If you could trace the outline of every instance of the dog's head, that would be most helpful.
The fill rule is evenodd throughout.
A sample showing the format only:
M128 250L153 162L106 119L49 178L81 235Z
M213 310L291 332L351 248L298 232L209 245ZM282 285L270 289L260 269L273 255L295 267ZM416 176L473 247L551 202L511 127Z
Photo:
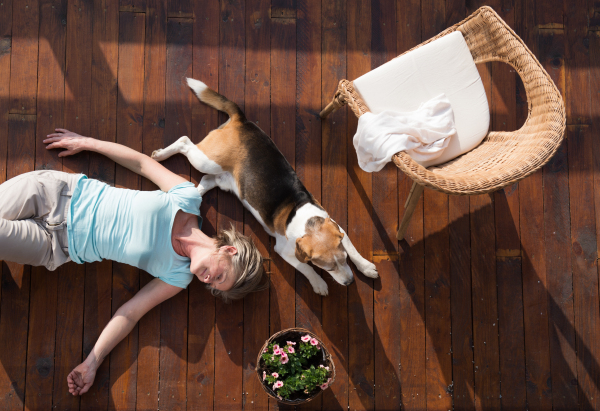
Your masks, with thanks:
M295 256L301 262L306 263L310 261L316 266L325 270L339 283L343 285L350 285L354 280L352 272L346 261L347 254L342 243L344 233L340 231L339 227L332 219L315 216L310 218L306 223L306 234L296 240L296 245Z

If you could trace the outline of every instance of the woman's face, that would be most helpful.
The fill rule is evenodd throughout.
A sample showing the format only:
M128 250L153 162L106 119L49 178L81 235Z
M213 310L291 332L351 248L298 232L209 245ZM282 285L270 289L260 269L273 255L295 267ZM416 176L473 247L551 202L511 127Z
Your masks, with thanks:
M231 246L225 246L220 248L217 252L207 253L198 248L192 251L190 258L191 258L190 269L192 273L198 277L201 282L205 283L218 290L226 291L232 288L237 278L233 270L231 262L231 257L237 253L236 248Z

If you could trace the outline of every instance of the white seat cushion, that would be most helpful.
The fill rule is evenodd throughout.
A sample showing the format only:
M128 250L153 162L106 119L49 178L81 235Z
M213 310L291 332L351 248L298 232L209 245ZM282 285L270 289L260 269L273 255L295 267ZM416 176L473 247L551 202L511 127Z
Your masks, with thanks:
M416 110L421 104L442 93L446 95L450 101L454 114L457 135L452 138L448 146L440 157L420 164L427 167L444 163L476 147L487 134L490 120L489 109L484 87L473 59L462 34L458 31L445 36L402 56L392 60L353 81L354 87L364 101L371 112L378 113L387 110L403 112Z

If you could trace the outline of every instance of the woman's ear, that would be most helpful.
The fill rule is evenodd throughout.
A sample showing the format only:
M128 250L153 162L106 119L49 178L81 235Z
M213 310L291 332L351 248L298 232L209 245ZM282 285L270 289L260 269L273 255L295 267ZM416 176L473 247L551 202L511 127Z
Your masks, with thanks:
M230 256L230 257L236 254L237 254L238 251L236 247L232 246L223 246L219 249L222 250L226 253L226 254Z

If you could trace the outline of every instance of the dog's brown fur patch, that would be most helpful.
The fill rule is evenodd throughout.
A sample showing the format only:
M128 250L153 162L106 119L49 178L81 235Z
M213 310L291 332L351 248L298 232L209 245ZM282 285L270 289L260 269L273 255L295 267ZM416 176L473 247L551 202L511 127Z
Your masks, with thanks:
M297 204L291 203L286 203L281 205L277 210L273 219L273 227L268 227L273 231L281 235L285 236L287 224L288 217L296 205Z
M240 132L240 122L232 120L225 127L211 131L197 146L208 158L218 164L226 171L231 172L236 180L238 180L238 173L242 172L238 166L242 164L247 155L246 145L242 143Z

